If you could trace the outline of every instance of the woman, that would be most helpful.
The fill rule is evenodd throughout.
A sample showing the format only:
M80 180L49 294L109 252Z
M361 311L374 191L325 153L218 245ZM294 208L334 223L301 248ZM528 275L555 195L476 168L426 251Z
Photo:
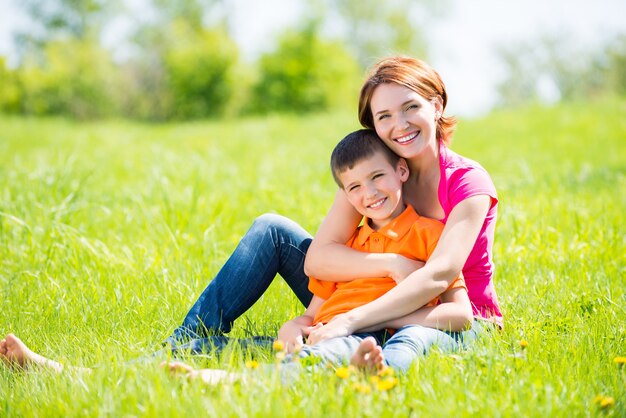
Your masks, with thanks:
M463 271L476 320L472 329L461 333L451 333L424 327L422 342L425 353L435 341L441 348L452 348L476 335L487 321L503 326L493 282L492 249L497 211L497 195L489 175L480 165L451 151L447 147L456 124L456 119L443 116L447 101L445 86L437 72L423 61L407 57L391 57L376 63L362 88L359 103L359 120L364 127L374 129L387 145L408 162L411 174L403 189L405 198L421 215L441 220L446 226L432 257L424 264L393 254L366 254L347 248L344 244L362 219L340 191L336 194L334 203L314 239L294 222L276 215L263 215L255 221L223 268L205 290L168 341L175 345L182 340L202 338L230 331L233 321L246 311L265 291L277 273L282 276L303 304L307 306L311 299L307 276L336 281L349 280L355 277L392 277L398 282L397 286L378 300L339 317L322 327L308 329L310 319L302 316L298 326L308 330L310 343L334 337L349 335L358 330L383 328L386 321L409 315L444 291L459 271ZM281 329L280 339L287 339L289 349L296 343L289 338L299 332ZM432 308L422 308L418 316L425 317L432 313Z

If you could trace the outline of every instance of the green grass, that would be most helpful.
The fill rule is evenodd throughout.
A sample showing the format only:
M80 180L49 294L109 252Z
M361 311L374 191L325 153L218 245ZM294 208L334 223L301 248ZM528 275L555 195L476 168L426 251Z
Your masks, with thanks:
M529 108L494 113L480 120L461 121L452 149L481 162L489 170L499 191L500 211L495 245L496 283L507 327L459 357L435 353L420 361L393 389L366 394L355 391L353 378L343 381L327 370L306 373L292 386L281 385L275 373L252 371L251 382L209 387L166 376L155 361L137 364L125 362L157 349L227 257L255 217L265 212L281 212L314 233L336 192L327 164L332 147L345 133L358 127L353 114L282 117L154 126L123 122L79 123L56 119L0 118L0 334L14 332L38 352L72 365L98 366L93 374L15 373L0 367L0 416L302 416L626 416L626 368L619 368L612 359L626 354L625 240L626 168L626 101L608 101L550 108ZM303 310L285 284L278 278L265 296L237 324L232 335L274 334L281 323ZM198 364L240 370L250 353L233 352L218 360L198 360ZM612 397L616 403L603 410L592 399L599 394ZM519 345L520 339L529 342L525 351Z

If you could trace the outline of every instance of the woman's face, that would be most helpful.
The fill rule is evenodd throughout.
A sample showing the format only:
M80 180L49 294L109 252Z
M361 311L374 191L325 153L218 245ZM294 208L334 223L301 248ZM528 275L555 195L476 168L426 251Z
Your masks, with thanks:
M431 147L436 147L436 123L441 111L441 102L435 99L431 101L427 100L416 92L404 86L394 83L384 83L375 88L371 99L370 106L376 131L381 138L395 153L404 158L409 159L417 157L425 150Z

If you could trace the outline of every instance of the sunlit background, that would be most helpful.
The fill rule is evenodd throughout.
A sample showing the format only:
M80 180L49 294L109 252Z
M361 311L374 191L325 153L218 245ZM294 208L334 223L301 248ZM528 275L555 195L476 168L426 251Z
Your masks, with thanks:
M451 97L449 111L467 117L481 115L495 108L535 102L552 103L611 94L623 95L626 90L626 1L604 0L593 2L559 0L514 2L449 0L445 1L298 0L294 1L192 0L181 1L151 0L104 1L100 0L0 0L0 107L4 112L40 115L58 114L85 118L123 116L146 120L189 119L286 111L313 112L354 105L359 84L367 67L377 58L392 53L403 53L427 59L443 76Z

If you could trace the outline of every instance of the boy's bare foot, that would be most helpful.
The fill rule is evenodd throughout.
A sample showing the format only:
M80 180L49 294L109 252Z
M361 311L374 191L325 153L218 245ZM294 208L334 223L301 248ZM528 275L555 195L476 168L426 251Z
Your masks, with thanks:
M196 369L182 362L162 362L161 366L173 374L183 374L190 380L201 379L204 383L212 385L222 382L232 382L240 377L224 370L214 369Z
M46 358L32 351L17 337L13 334L8 334L4 339L0 341L0 358L6 365L22 370L26 370L33 366L43 367L48 368L56 372L60 372L64 369L63 365L57 362Z
M366 337L360 344L356 351L351 358L350 363L352 365L359 368L372 371L378 371L384 367L384 356L381 348L373 337Z

